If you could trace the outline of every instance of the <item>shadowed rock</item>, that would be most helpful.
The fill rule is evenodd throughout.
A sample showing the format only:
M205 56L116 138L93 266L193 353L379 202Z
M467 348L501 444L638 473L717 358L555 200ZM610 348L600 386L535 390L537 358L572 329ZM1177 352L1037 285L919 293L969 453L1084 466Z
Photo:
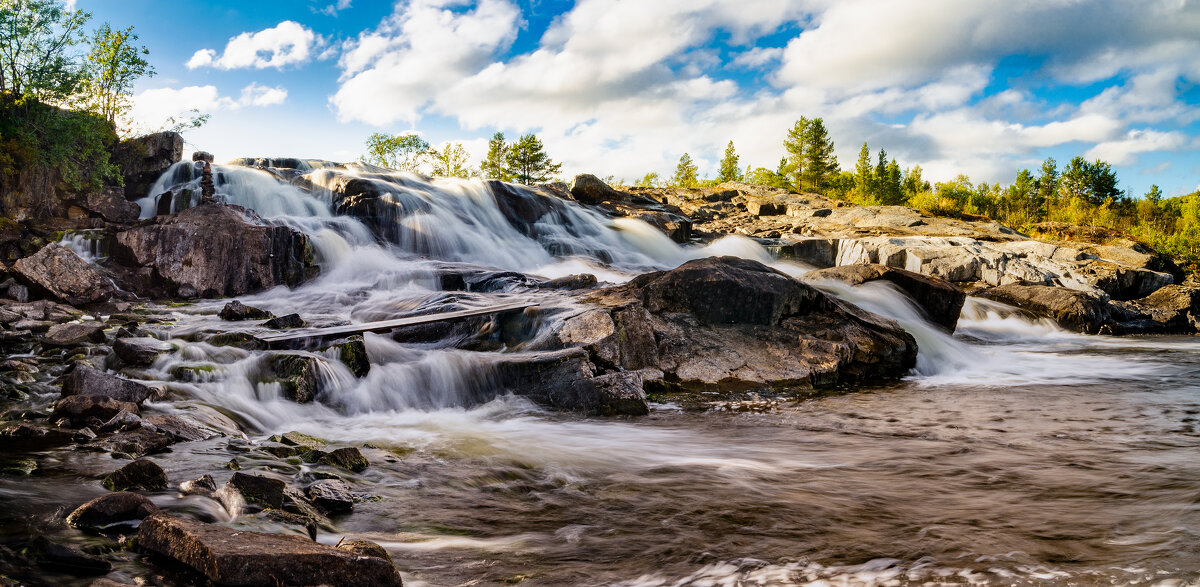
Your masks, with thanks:
M62 396L85 395L107 397L123 402L130 402L138 405L155 394L154 390L144 385L99 370L82 363L77 363L64 380L62 386Z
M157 217L154 223L117 233L113 259L133 270L131 286L145 295L164 294L181 297L213 297L241 295L279 285L294 286L316 275L318 269L314 262L312 248L306 236L287 227L266 225L257 214L239 206L205 204L168 216Z
M857 264L811 271L803 276L803 281L810 281L827 279L839 281L854 285L880 280L890 282L906 293L923 310L933 323L941 327L948 332L953 333L966 298L965 291L949 282L932 277L908 271L876 264Z
M137 489L150 491L163 490L167 488L168 481L166 473L159 465L148 459L138 459L124 466L105 477L102 484L111 491L122 491Z
M76 528L98 531L121 530L126 529L132 522L143 519L148 515L159 510L147 497L131 492L115 492L98 497L80 506L68 515L66 519L67 524Z
M234 300L227 303L218 314L221 319L229 321L252 320L264 320L275 317L271 312L250 306L247 306L238 300Z
M975 294L981 297L1014 306L1037 316L1050 318L1064 328L1078 332L1095 334L1110 330L1112 321L1112 307L1102 298L1095 294L1055 287L1032 285L1005 285L984 290Z
M162 354L170 352L175 348L169 343L150 337L133 337L129 338L118 338L113 344L113 352L127 365L142 367L151 365Z

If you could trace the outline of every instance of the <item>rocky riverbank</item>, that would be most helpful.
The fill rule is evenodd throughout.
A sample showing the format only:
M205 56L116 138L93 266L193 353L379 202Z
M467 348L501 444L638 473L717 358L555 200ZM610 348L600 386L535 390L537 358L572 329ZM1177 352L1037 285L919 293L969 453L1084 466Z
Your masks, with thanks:
M7 521L0 544L0 583L54 584L104 576L96 585L210 581L216 584L400 584L398 565L383 547L339 529L358 508L379 498L356 487L356 480L398 460L396 452L368 445L339 444L285 429L270 437L253 419L202 400L198 394L245 390L260 401L351 409L338 393L360 382L396 376L379 369L420 359L400 354L406 348L433 349L455 358L454 371L420 380L453 388L458 405L479 405L509 392L557 410L612 417L645 416L656 399L704 408L695 398L792 397L902 377L916 365L919 344L899 323L828 294L822 283L887 283L913 300L937 330L953 333L968 293L1088 333L1196 333L1200 328L1200 286L1185 282L1171 262L1139 247L1036 241L990 221L936 218L906 208L854 206L810 194L784 194L738 183L702 189L613 189L592 176L531 188L500 183L441 186L367 166L290 159L237 161L233 166L212 165L207 153L181 163L178 135L157 135L123 148L127 188L82 195L59 193L50 217L12 206L0 244L4 275L0 288L0 475L63 475L75 455L111 455L111 468L79 478L89 497ZM293 290L318 281L351 237L360 238L359 249L413 260L406 274L333 291L319 290L304 303L262 309L236 301L191 305L198 300L253 295L276 287ZM273 348L264 337L282 331L318 333L325 327L465 309L517 299L537 307L392 330L385 350L369 334L327 339L299 348ZM742 235L791 264L789 274L760 260L693 253L727 235ZM577 273L553 279L505 268L518 252L537 265L584 258L601 276ZM322 310L334 301L347 306L419 282L429 293L339 314ZM158 462L167 451L217 464L199 474L175 478ZM674 242L660 258L630 245L621 230L654 246ZM645 223L604 225L603 217L641 220ZM363 402L395 410L377 397Z

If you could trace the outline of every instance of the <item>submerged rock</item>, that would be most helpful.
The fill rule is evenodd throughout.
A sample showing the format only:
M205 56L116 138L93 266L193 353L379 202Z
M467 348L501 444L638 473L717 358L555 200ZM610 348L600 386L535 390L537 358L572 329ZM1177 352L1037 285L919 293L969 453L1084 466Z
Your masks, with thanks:
M150 337L131 337L127 338L119 338L113 342L113 351L124 364L139 367L150 366L160 355L174 351L174 346L169 343Z
M57 572L65 572L73 575L88 576L105 574L112 570L112 565L105 559L85 553L75 548L53 542L43 536L39 536L30 541L26 554L35 560L41 567Z
M168 480L165 471L156 463L147 459L138 459L124 466L105 477L102 484L111 491L124 491L132 489L137 489L149 491L163 490L167 488Z
M948 332L953 334L966 297L966 292L953 284L937 278L879 264L856 264L811 271L803 276L804 281L828 279L855 285L878 280L890 282L907 294L925 313L932 322Z
M226 585L291 585L398 586L402 583L399 573L389 561L373 556L365 556L317 543L298 536L252 532L172 517L160 512L146 518L139 529L138 539L141 547L192 567L214 583Z
M293 313L284 316L272 318L263 323L263 326L273 329L279 329L300 328L306 325L305 321L297 314Z
M129 280L136 291L145 295L170 295L184 298L234 296L257 291L278 285L294 286L316 275L318 269L314 261L312 248L306 236L287 227L265 224L257 214L239 206L205 204L168 216L158 217L150 224L117 233L113 259L134 271Z
M284 395L288 398L298 403L310 403L316 398L320 391L319 359L310 355L288 354L275 354L270 357L269 362L270 375L263 381L278 383Z
M134 523L159 510L148 498L136 493L122 491L108 494L98 497L78 507L67 516L66 523L72 527L97 531L124 530Z
M12 267L12 271L27 284L65 303L75 305L109 301L116 291L111 281L102 275L71 250L55 243L51 243L42 248L35 254L16 261Z
M229 321L252 320L264 320L275 317L271 312L250 306L246 306L241 302L237 300L233 300L224 306L218 315L221 319Z
M370 370L370 363L368 358L364 339L362 335L354 335L338 341L321 349L324 352L334 354L355 376L360 378L366 376Z

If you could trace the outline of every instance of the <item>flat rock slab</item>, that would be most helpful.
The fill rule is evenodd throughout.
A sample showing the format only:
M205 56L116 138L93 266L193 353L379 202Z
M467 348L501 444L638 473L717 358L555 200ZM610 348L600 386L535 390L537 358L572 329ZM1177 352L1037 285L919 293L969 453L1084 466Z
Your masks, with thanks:
M313 542L296 536L245 531L173 517L160 512L148 516L139 527L139 545L143 548L188 565L218 585L322 585L345 586L401 586L402 581L396 568L385 559L362 555Z
M106 339L103 324L94 323L73 323L57 324L50 326L41 341L44 346L66 347L74 347L89 343L104 343Z

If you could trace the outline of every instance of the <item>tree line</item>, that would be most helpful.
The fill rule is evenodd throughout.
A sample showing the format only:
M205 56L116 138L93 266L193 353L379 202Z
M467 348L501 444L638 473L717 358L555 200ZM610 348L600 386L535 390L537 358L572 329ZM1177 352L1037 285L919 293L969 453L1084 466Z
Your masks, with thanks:
M367 153L360 158L363 162L400 171L422 173L428 168L434 176L467 178L474 177L521 183L528 185L545 182L555 178L563 166L549 158L540 139L533 133L524 134L514 142L508 142L502 132L496 132L489 142L487 153L478 169L469 166L469 156L461 143L447 143L440 149L434 148L417 134L394 135L386 133L374 133L366 141Z
M900 205L919 209L934 215L987 217L1030 233L1053 229L1044 223L1063 223L1131 235L1152 248L1189 264L1193 271L1200 270L1200 192L1166 199L1156 184L1139 199L1121 189L1116 172L1108 162L1073 156L1062 168L1054 158L1047 158L1038 170L1020 169L1011 184L974 182L965 174L950 181L929 183L918 164L905 169L881 147L875 154L865 141L851 170L841 170L834 152L834 144L821 118L800 118L788 132L782 144L784 153L775 169L748 166L742 172L732 140L728 143L714 179L699 179L696 164L687 152L681 156L674 175L664 182L656 173L648 173L636 185L655 187L695 187L731 181L741 181L798 192L811 192L864 205Z

